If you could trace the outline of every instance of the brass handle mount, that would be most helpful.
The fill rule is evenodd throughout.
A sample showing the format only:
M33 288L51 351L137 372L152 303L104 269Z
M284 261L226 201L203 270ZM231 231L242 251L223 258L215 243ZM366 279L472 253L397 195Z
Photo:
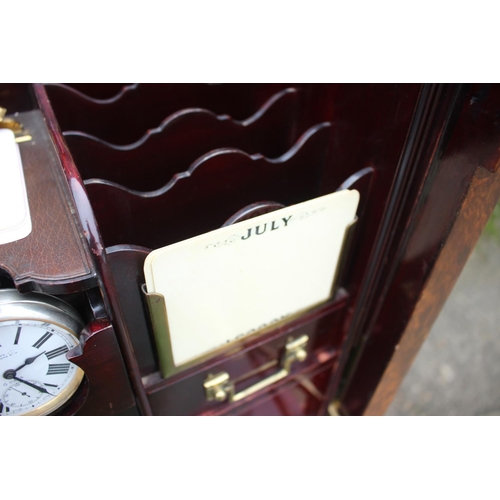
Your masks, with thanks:
M0 107L0 129L9 129L13 131L15 135L15 142L18 143L27 142L32 140L32 136L23 132L23 125L16 120L12 118L6 117L7 109Z
M221 372L214 375L210 373L204 381L205 396L208 401L217 401L221 402L227 400L230 402L237 402L267 387L284 378L291 373L292 364L297 361L301 362L305 360L307 356L306 346L309 339L307 335L291 340L286 344L284 352L280 362L281 367L279 371L257 383L237 393L236 394L235 385L230 379L228 372Z

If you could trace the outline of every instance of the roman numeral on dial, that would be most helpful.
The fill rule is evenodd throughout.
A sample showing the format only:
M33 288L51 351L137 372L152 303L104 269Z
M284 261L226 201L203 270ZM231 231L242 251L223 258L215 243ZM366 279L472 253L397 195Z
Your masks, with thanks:
M17 330L14 342L15 346L16 345L18 344L21 331L22 327L20 325Z
M54 334L47 332L34 343L32 347L39 348Z
M69 351L67 346L61 346L61 347L54 349L48 352L46 352L46 357L49 359L59 356Z
M62 364L49 364L47 375L66 374L67 374L70 368L70 363L64 363Z

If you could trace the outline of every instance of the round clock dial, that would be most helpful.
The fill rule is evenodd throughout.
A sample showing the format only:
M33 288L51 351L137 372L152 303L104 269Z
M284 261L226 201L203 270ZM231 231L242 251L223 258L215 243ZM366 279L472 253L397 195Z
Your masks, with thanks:
M84 326L76 312L65 303L57 299L36 293L20 294L14 290L0 290L0 416L27 415L45 415L54 411L67 401L77 389L83 377L83 371L76 365L67 360L66 353L79 344L78 335Z

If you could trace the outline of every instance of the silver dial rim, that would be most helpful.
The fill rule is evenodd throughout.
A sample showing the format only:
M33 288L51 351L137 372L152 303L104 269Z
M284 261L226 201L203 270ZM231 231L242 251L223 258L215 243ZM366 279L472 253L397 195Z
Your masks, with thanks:
M2 289L0 293L0 323L7 321L20 320L32 320L50 323L68 332L79 343L79 335L84 327L84 323L76 311L62 300L36 292L22 294L12 289ZM83 378L84 372L77 366L77 371L71 382L52 400L22 415L29 416L46 415L55 411L68 401L78 388Z

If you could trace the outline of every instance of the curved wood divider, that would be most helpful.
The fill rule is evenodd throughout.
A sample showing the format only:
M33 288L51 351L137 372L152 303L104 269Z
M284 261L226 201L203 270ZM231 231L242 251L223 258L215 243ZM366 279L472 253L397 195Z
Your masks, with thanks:
M188 171L175 175L172 181L160 190L147 193L137 193L109 183L101 182L85 186L106 245L133 244L155 249L221 227L228 215L258 200L275 200L288 206L318 196L318 187L321 174L327 163L327 152L332 130L330 123L323 123L307 131L290 151L278 159L270 160L260 155L249 155L239 150L223 149L209 153L195 162Z
M157 127L164 118L184 108L200 108L207 109L217 114L228 114L237 120L244 120L256 112L264 102L277 92L289 86L283 84L134 84L127 87L115 98L101 101L90 98L70 87L58 84L46 84L45 89L62 131L79 131L87 133L114 144L129 144L140 139L148 129Z
M286 89L275 95L263 105L255 115L244 121L237 121L226 115L216 115L210 111L201 109L185 109L171 115L157 128L149 130L138 142L124 146L116 146L81 132L65 132L64 136L82 176L86 184L92 184L95 179L107 180L137 191L150 191L161 188L177 173L186 171L195 160L210 151L226 147L240 149L250 154L260 153L269 158L276 158L288 151L299 138L294 119L300 107L300 91L293 89Z

